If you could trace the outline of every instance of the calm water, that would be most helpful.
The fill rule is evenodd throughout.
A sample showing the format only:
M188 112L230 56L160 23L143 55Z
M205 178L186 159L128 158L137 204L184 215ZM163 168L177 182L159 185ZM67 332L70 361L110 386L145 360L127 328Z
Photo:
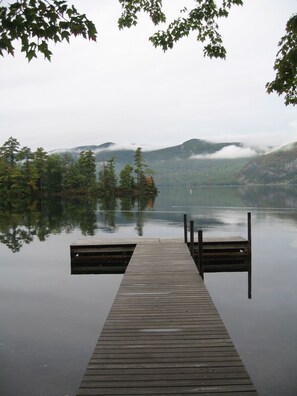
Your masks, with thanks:
M189 219L194 219L197 227L204 229L206 236L233 235L246 236L246 211L252 211L253 264L252 281L252 299L248 299L247 273L205 274L205 283L246 366L261 396L297 396L296 368L297 362L297 187L278 188L250 187L246 188L205 188L189 190L179 189L163 189L154 202L133 204L129 202L53 202L28 205L24 208L2 208L0 215L0 332L0 396L71 396L75 394L92 351L121 281L121 275L70 275L69 245L77 239L85 238L152 237L183 237L183 214L187 213Z

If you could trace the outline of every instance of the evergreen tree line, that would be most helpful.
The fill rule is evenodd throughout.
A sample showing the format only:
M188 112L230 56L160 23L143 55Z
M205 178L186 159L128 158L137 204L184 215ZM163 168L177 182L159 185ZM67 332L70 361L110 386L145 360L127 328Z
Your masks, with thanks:
M157 193L152 174L142 157L141 148L137 148L134 155L134 166L128 164L123 167L118 177L115 171L115 159L113 158L103 163L98 174L96 172L96 160L94 152L87 150L81 152L76 160L70 155L49 154L42 148L38 148L33 153L29 147L21 147L17 139L10 137L0 148L0 195L9 198L34 196L40 194L92 194L100 196L110 195L119 196L133 196L148 195Z

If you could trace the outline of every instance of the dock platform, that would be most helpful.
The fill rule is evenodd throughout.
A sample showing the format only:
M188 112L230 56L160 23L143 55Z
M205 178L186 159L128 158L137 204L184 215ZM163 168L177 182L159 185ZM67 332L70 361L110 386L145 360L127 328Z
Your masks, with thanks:
M165 240L157 239L147 239L126 242L131 245L135 245L121 284L81 383L77 395L184 395L221 396L225 395L242 396L257 396L255 388L212 300L198 272L194 261L186 244L181 240ZM78 244L73 244L71 248L74 256ZM95 247L95 243L90 245L86 241L84 246ZM99 246L106 246L103 240Z

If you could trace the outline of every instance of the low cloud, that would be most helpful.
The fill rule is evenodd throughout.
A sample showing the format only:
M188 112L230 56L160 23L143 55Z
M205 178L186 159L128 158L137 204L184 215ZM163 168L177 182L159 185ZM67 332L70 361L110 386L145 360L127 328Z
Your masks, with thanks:
M229 145L214 153L209 154L197 155L192 156L191 159L228 159L245 158L254 156L258 155L257 151L249 147L239 147L235 145Z
M91 148L96 146L94 145L86 145L85 147L87 148L82 148L83 146L75 147L71 148L59 149L51 150L50 153L52 154L57 153L63 153L67 152L71 153L75 152L79 153L80 152L84 149L88 149L88 147L90 147L92 151L96 154L96 153L108 151L111 152L121 150L130 150L135 151L139 146L142 150L142 152L154 151L155 150L161 149L166 147L168 146L161 146L146 144L127 143L123 144L113 143L109 143L109 146L103 147L99 147L99 145L98 144L97 148Z
M95 150L95 152L107 151L126 150L131 150L135 151L139 146L141 148L143 152L147 151L151 151L161 149L159 148L164 148L164 146L159 146L147 144L142 144L130 143L120 144L114 143L109 146L109 147L98 149Z

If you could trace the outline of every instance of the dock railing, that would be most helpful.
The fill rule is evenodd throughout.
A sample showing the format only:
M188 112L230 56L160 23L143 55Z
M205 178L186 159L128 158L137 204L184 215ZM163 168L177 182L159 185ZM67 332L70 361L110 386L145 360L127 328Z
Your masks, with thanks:
M211 238L204 238L203 231L202 229L198 229L198 241L195 243L195 227L194 220L190 220L189 225L190 238L188 243L188 230L187 215L184 213L184 241L187 245L199 271L201 278L204 279L204 272L248 272L249 278L249 299L251 295L251 253L252 249L251 244L252 240L251 221L251 212L247 212L247 239L240 237L232 237L209 239Z

